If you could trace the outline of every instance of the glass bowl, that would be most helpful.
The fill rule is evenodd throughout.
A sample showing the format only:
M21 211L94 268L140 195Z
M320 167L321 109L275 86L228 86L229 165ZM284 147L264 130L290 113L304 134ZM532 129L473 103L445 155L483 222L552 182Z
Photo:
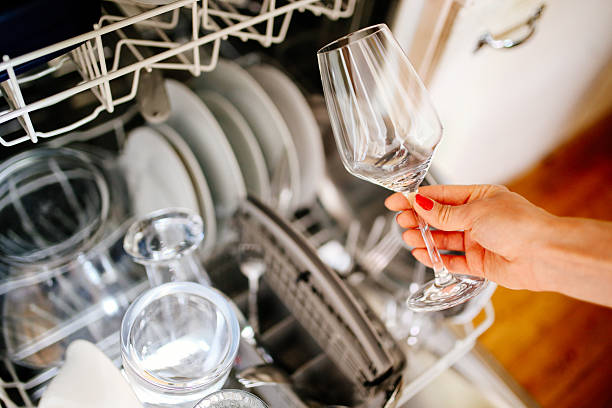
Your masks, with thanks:
M37 370L58 366L63 360L66 347L75 339L84 339L95 343L110 354L119 355L119 347L113 340L119 331L121 319L130 301L146 288L142 269L133 264L123 250L122 240L128 225L129 204L122 175L116 170L114 157L110 153L92 147L85 151L65 148L38 148L15 156L0 164L0 217L4 222L0 226L0 304L2 308L2 354L17 364Z
M37 266L47 269L55 267L73 259L75 253L82 252L92 247L101 234L109 213L110 201L108 184L100 171L84 153L71 149L40 148L22 153L0 164L0 217L3 221L0 226L0 261L10 267L27 269Z

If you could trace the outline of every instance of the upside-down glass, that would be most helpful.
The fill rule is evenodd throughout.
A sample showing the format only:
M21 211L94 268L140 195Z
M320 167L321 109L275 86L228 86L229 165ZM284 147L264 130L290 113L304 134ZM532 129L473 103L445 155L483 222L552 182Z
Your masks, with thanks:
M326 103L338 149L345 168L353 175L410 197L418 188L429 168L432 156L442 136L442 127L436 112L420 79L401 48L386 25L380 24L357 31L341 38L320 49L317 54ZM471 276L450 274L444 265L430 233L429 227L422 218L417 216L420 229L434 267L435 279L425 284L408 298L408 305L412 310L431 311L446 309L466 301L480 292L487 280Z
M124 240L124 250L136 262L145 266L150 284L154 287L171 281L195 281L210 287L210 280L199 259L198 249L205 238L203 220L199 215L188 209L174 208L167 208L155 211L134 222L127 231Z
M191 408L205 396L221 389L229 374L237 354L240 338L239 324L230 302L217 290L192 282L170 282L150 289L132 303L123 317L120 334L120 343L123 365L128 381L145 407L162 407Z

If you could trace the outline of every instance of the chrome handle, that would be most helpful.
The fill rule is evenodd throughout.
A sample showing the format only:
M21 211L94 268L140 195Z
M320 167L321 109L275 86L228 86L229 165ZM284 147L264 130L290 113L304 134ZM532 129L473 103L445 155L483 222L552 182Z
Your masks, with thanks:
M497 39L488 31L483 34L479 39L474 50L475 53L485 45L487 45L495 49L507 49L515 47L523 43L531 37L535 32L537 20L541 17L542 12L545 8L545 4L541 4L538 8L527 20L524 24L528 29L527 33L521 37L514 39L509 38L503 39ZM514 28L516 29L521 26Z

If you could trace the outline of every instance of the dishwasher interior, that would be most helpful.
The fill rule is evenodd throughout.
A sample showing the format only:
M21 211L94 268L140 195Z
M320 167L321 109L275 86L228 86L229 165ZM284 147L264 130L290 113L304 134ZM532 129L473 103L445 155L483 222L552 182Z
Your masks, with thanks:
M415 285L430 279L432 271L417 263L401 240L401 232L382 203L388 191L347 175L336 153L325 106L312 73L315 48L311 51L313 30L318 40L382 18L390 9L357 0L215 1L182 0L156 6L126 1L104 1L104 13L91 32L0 63L5 104L0 109L0 158L0 215L4 226L0 239L2 254L0 292L2 319L0 378L0 406L10 408L35 407L61 366L65 349L74 339L85 339L95 344L120 368L122 363L118 329L127 306L149 287L145 270L125 253L122 242L127 229L150 201L179 202L173 181L143 169L122 158L136 129L166 121L165 91L160 90L161 72L180 83L194 84L193 76L206 76L224 59L246 69L263 62L283 67L296 79L315 117L324 153L321 178L316 180L316 197L306 205L294 205L283 174L291 164L285 162L273 184L274 200L248 195L212 208L220 231L213 245L202 250L200 261L214 285L235 304L241 331L239 353L225 388L243 388L238 373L251 366L266 364L279 368L286 380L248 388L272 407L401 407L439 405L497 407L536 406L532 401L477 343L477 338L495 321L490 300L495 284L465 304L437 313L413 313L404 304ZM243 271L245 248L257 248L265 269L257 295L259 324L249 321L249 283ZM33 72L24 72L24 64L52 54L55 58ZM154 127L182 150L182 143L164 126ZM195 208L203 215L210 209L199 201ZM34 149L30 142L45 142L42 149ZM140 170L140 177L135 184L130 177ZM162 162L159 156L149 164L155 166ZM183 164L194 160L184 153ZM300 29L289 32L290 22ZM436 183L431 174L425 182Z

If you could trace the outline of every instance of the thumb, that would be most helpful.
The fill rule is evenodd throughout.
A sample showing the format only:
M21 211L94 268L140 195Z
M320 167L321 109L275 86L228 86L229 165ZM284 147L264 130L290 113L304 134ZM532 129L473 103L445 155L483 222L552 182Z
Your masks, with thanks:
M409 198L413 205L413 209L430 225L440 230L449 231L453 231L466 230L471 228L474 217L473 205L468 204L452 206L439 203L427 197L417 193Z

